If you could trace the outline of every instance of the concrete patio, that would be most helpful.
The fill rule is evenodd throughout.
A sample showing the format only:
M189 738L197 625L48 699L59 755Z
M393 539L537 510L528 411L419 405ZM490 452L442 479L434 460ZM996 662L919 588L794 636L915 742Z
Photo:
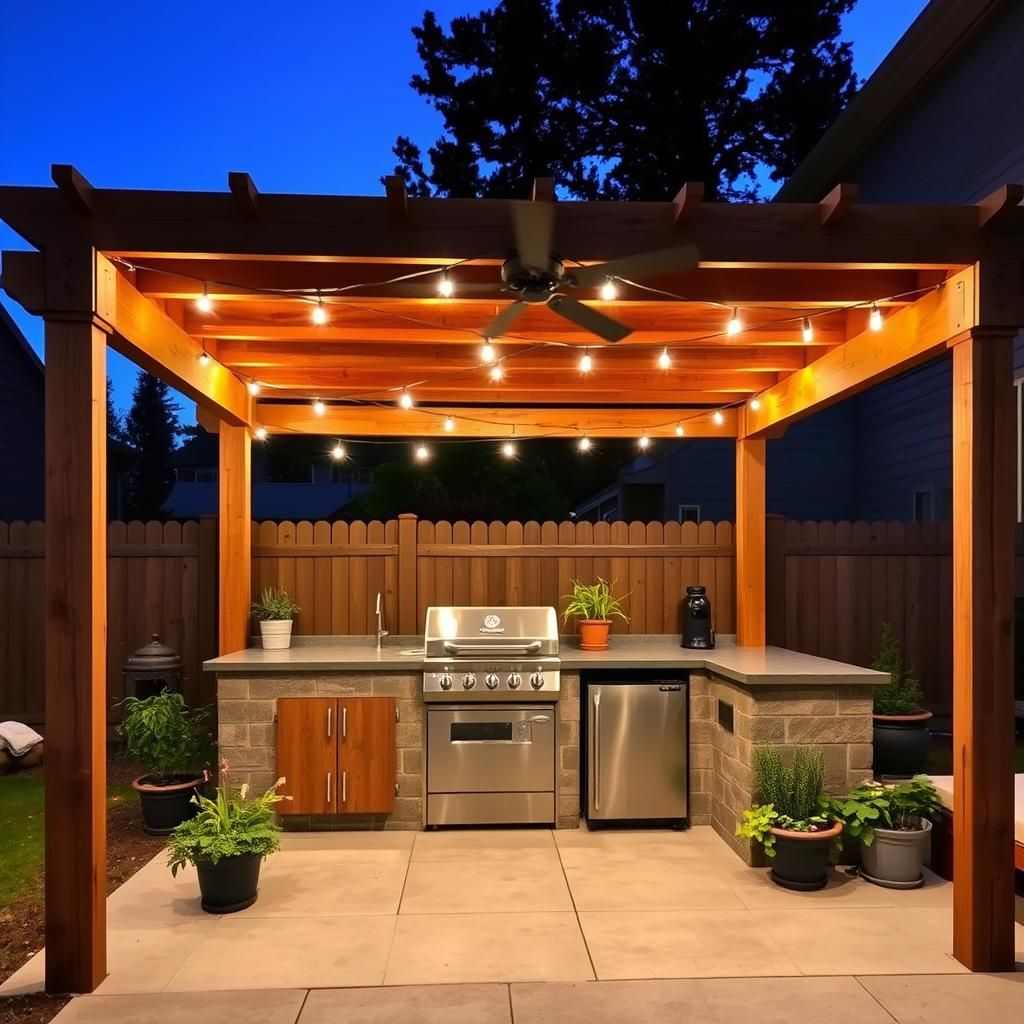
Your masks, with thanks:
M379 832L284 834L282 852L267 862L257 905L237 915L215 918L200 911L194 872L173 879L159 855L109 898L110 973L94 995L77 999L58 1017L62 1022L118 1020L168 1024L211 1013L219 1020L274 1024L349 1019L371 1022L405 1019L489 1022L622 1020L668 1021L698 1009L712 1020L729 1021L748 1015L751 1001L770 1003L796 1021L828 1001L834 1021L966 1021L983 1004L989 1024L1020 1018L1024 1010L1024 976L971 976L951 955L952 886L931 875L923 889L905 892L882 889L839 872L823 892L797 895L775 887L764 872L745 867L711 828L695 828L687 833L552 831ZM38 954L0 988L0 994L39 990L43 981L43 954ZM1024 927L1017 925L1018 961L1024 960Z

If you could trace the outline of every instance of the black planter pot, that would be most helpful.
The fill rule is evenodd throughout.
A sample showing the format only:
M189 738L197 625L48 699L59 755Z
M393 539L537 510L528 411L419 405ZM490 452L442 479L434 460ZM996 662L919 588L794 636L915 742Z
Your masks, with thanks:
M204 781L203 776L177 776L174 783L167 785L154 785L148 782L149 776L142 776L133 781L132 786L139 793L144 830L147 834L160 836L168 835L182 822L195 816L199 809L190 801L200 791Z
M775 837L775 855L772 859L771 879L779 886L796 891L814 891L826 887L829 855L832 841L842 830L842 823L836 823L830 830L814 833L796 832L773 828L772 832Z
M221 858L217 863L196 863L202 899L201 904L204 911L215 914L226 914L244 910L257 901L259 879L262 856L254 853Z
M932 716L931 712L924 711L910 715L873 715L873 772L876 778L909 778L924 771L926 761L931 745L931 737L927 727Z

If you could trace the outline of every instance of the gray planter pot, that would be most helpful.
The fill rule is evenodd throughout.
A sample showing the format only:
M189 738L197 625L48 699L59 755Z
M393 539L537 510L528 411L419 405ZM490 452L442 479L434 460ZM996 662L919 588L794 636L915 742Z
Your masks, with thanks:
M932 823L922 818L919 829L912 831L874 828L874 842L869 846L861 843L861 875L872 883L889 888L902 889L918 888L924 884L922 867L930 847Z

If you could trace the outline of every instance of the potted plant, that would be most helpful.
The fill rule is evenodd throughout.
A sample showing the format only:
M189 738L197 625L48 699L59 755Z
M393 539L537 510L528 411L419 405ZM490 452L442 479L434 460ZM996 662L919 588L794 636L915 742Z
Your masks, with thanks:
M564 612L564 621L568 622L570 618L577 618L580 649L590 651L603 651L608 649L608 637L612 618L617 617L628 623L629 619L622 609L622 599L615 597L612 592L616 581L611 584L599 577L595 584L585 584L577 579L572 581L573 593L565 598L568 602Z
M172 832L168 841L168 863L174 876L187 864L197 868L203 911L217 914L233 913L250 907L257 899L261 861L264 857L278 850L280 845L274 807L283 797L276 792L286 781L283 777L263 794L250 800L246 784L235 793L230 788L228 762L221 761L219 784L214 798L194 796L197 814L183 822Z
M776 746L755 747L753 752L755 783L762 801L745 811L735 833L760 844L772 862L771 879L781 887L799 891L812 891L826 887L829 857L842 830L842 823L835 820L830 812L830 799L824 792L825 760L820 748L795 747L791 763L787 765Z
M890 683L875 689L873 715L873 771L876 777L910 778L923 770L931 742L928 723L933 714L921 707L922 691L918 679L906 669L900 644L890 624L883 623L879 651L871 667L890 675Z
M252 612L259 622L263 649L270 650L288 649L290 645L293 621L300 609L290 598L285 590L267 586L262 592L259 601L253 603Z
M917 888L924 884L922 866L929 846L932 823L937 821L942 809L938 792L927 776L919 775L908 781L890 787L874 781L867 781L854 788L847 796L833 801L833 811L843 822L847 833L861 843L861 875L874 884L897 889Z
M118 705L126 709L120 729L129 757L143 766L147 771L132 782L133 788L139 793L144 830L151 835L168 835L178 824L195 813L191 800L208 777L206 772L197 768L206 761L211 749L208 727L209 709L190 709L181 694L164 689L161 693L145 698L127 697Z

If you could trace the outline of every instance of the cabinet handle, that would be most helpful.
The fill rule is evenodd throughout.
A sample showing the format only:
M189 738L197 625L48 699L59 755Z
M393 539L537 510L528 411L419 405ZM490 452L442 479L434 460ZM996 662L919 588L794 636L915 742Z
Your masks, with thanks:
M343 804L347 802L347 772L343 771L342 774L342 794L341 801Z
M594 806L596 811L600 811L600 781L601 777L600 760L600 690L596 690L593 697L594 719L594 737L593 746L594 762L593 766L594 788Z
M328 707L327 712L327 737L331 739L332 733L332 713L333 709L330 707Z
M342 739L347 738L347 705L342 705Z
M331 772L328 772L326 778L326 801L329 807L331 803Z

